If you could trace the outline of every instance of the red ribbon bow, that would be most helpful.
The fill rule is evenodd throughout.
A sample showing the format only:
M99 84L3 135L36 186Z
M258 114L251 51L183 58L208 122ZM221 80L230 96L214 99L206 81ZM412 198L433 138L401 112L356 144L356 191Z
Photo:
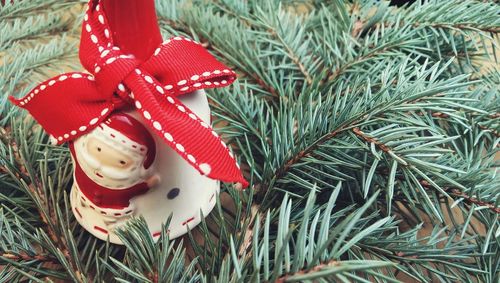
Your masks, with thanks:
M245 188L248 184L242 175L232 154L214 130L181 102L177 96L200 89L226 86L232 83L236 77L235 73L213 57L198 43L185 37L174 37L162 43L150 58L144 61L138 60L132 55L123 54L118 47L114 45L107 19L98 1L90 1L84 17L79 55L82 64L92 75L79 72L66 73L43 82L21 99L10 98L13 103L28 110L44 129L56 139L58 144L73 140L95 128L115 110L121 109L128 105L133 104L138 112L144 117L147 125L171 147L201 173L213 179L229 182L241 182Z

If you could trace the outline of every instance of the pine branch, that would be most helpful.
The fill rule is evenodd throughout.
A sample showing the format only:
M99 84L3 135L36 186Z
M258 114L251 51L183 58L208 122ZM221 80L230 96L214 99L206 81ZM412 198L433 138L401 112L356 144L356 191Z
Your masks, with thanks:
M67 0L63 2L56 0L32 0L25 3L19 3L19 1L3 1L0 5L0 20L4 21L21 17L25 17L34 14L39 14L44 12L48 12L56 8L64 9L73 6L78 3L82 3L82 0Z
M275 175L276 179L283 177L292 167L294 165L299 162L304 158L312 154L318 147L327 142L335 137L340 133L344 131L352 125L358 123L361 119L354 121L348 125L344 125L329 133L323 136L315 142L306 148L299 152L294 156L287 161L283 166L277 169Z
M26 184L26 185L32 199L36 202L39 215L49 236L52 241L62 253L72 268L79 282L85 282L82 277L74 258L71 255L69 251L69 245L64 237L61 236L58 230L53 227L58 223L56 214L54 210L50 208L49 202L41 186L43 186L36 176L31 176L27 169L24 159L16 142L11 135L9 130L2 127L0 127L0 137L4 143L11 148L13 157L16 163L17 171L14 176L21 180L25 180L29 179L32 181Z
M494 204L485 202L477 199L477 198L469 196L457 188L443 187L443 190L453 196L463 198L469 203L487 207L495 213L500 214L500 207L496 207ZM369 136L364 133L357 127L352 129L353 132L364 140L369 143L373 143L383 151L389 154L394 155L393 150L389 147L383 143L374 138ZM428 181L424 180L420 180L420 184L425 188L435 188ZM434 112L431 116L435 117ZM404 177L400 176L403 181ZM403 159L400 157L401 161Z
M238 19L245 25L249 27L256 28L257 28L256 22L246 16L246 14L244 15L240 14L236 11L233 10L225 1L213 0L214 5L215 5L219 8L226 14Z
M381 49L377 49L373 50L362 56L355 58L351 61L345 63L336 67L328 68L328 72L323 81L323 83L329 83L334 82L350 68L355 65L375 57L388 51L394 48L398 48L398 44L393 46L387 46Z
M287 52L288 56L301 72L307 84L310 85L313 83L313 79L303 62L302 62L300 57L295 50L291 47L289 43L287 43L279 31L277 27L273 26L272 23L264 23L264 26L267 30L270 36L278 40L278 41L284 48ZM307 54L305 55L311 57L313 54ZM283 25L280 25L280 28L283 29Z
M495 204L482 201L476 198L477 197L470 196L460 190L460 189L456 188L444 187L444 188L449 194L458 198L463 198L467 203L472 204L482 207L486 207L490 210L497 214L500 214L500 206L496 206ZM420 182L422 186L426 188L430 188L432 186L425 180L421 180Z
M456 31L469 30L475 32L480 31L486 33L496 33L500 32L500 21L498 18L498 6L492 3L483 3L471 0L461 1L453 0L449 0L442 3L433 2L421 3L416 3L407 9L406 13L409 19L415 27L425 26L429 27L451 29Z
M500 26L481 26L473 24L463 23L448 23L426 22L409 22L401 21L398 27L402 28L409 25L415 28L427 28L448 29L456 31L463 31L482 32L486 34L496 34L500 33ZM385 22L382 24L376 24L375 26L379 27L382 25L386 28L394 28L393 22ZM362 30L360 29L352 34L357 37Z
M369 109L364 109L364 111L357 113L351 118L338 125L331 131L323 135L308 145L286 161L282 166L275 171L274 179L278 179L282 177L296 164L304 158L311 155L319 146L334 138L339 134L353 127L363 121L369 115L372 120L380 115L382 116L386 114L383 110L388 108L381 105L379 107L375 106ZM411 96L407 98L407 101L402 100L397 102L402 105L411 105L419 102L424 98L418 95L414 97ZM427 94L427 91L422 91L421 94ZM396 100L392 101L396 104ZM438 96L438 93L433 94Z
M451 196L459 198L463 198L467 203L477 205L481 207L486 207L490 210L497 214L500 214L500 207L497 207L495 204L479 200L475 197L467 195L466 193L457 188L449 187L442 187L445 192ZM423 179L418 179L421 186L427 189L435 188L429 182ZM379 170L378 173L388 176L389 172L386 170ZM406 177L399 175L395 177L401 181L406 181ZM373 138L367 137L368 139L373 140Z
M7 22L7 21L0 23L0 50L4 51L10 47L13 42L17 42L20 40L33 40L39 38L46 38L50 33L61 32L66 25L68 25L68 20L64 21L59 18L56 18L47 20L45 16L37 16L35 17L29 17L28 19L16 20L12 22Z
M490 26L488 27L478 26L471 24L459 23L455 24L439 23L425 23L415 22L411 25L417 28L420 27L447 28L446 29L460 30L481 31L485 33L489 33L494 34L500 33L500 26Z
M220 58L225 58L224 54L218 49L214 47L210 38L198 34L194 34L192 30L190 30L186 24L180 21L176 21L171 19L163 18L161 20L162 23L172 27L177 30L181 31L189 35L194 38L198 38L203 47L204 47L210 51L215 54ZM239 68L238 71L242 73L246 77L250 78L254 81L264 90L274 97L278 96L276 89L268 84L256 73L252 72L248 72L243 68Z

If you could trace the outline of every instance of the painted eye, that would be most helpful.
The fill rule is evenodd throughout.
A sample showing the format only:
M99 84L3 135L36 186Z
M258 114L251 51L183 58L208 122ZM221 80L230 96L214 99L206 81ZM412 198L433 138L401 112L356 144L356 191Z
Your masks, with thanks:
M127 163L125 161L121 160L120 159L120 164L125 165Z
M97 151L100 152L101 152L101 148L99 147L97 147Z

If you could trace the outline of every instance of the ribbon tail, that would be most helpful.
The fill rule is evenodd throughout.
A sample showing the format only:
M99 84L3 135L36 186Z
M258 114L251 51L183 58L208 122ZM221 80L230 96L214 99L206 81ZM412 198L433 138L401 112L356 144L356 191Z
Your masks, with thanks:
M40 84L29 92L27 95L20 99L12 97L9 98L12 103L27 110L35 118L48 134L49 134L60 144L78 137L88 132L97 126L113 109L113 104L109 101L102 99L95 86L94 77L84 73L75 72L63 74L48 80Z
M126 79L127 85L134 85L133 94L136 109L144 118L147 125L171 147L190 164L202 174L214 179L220 180L226 182L238 182L247 187L248 183L243 176L236 161L226 145L207 123L203 121L185 106L176 97L169 95L153 95L154 86L150 89L142 79L138 76L130 76Z

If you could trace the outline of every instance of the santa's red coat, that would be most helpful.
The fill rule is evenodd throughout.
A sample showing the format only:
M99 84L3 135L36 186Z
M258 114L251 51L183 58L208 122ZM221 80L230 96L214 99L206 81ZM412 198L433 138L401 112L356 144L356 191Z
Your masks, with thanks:
M74 170L75 182L77 183L80 190L90 201L100 208L122 209L129 206L129 200L134 197L145 193L150 189L145 182L139 183L131 187L118 190L113 190L102 186L96 183L86 175L79 164L75 151L73 142L69 142L69 147L74 160Z

